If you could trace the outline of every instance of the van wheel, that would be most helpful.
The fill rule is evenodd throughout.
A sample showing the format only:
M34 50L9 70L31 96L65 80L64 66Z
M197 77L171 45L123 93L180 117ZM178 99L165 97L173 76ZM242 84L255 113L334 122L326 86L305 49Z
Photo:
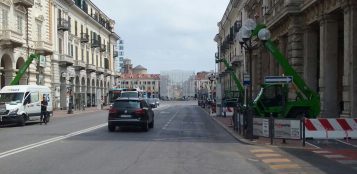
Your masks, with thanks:
M18 124L20 126L25 126L26 119L26 115L24 115L20 116L20 118Z

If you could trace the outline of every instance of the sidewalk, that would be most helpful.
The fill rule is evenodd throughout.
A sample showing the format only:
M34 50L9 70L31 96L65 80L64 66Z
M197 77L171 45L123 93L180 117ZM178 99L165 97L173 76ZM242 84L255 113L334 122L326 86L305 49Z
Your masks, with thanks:
M273 141L273 145L270 144L270 138L260 137L257 138L259 139L249 140L244 138L242 134L241 136L237 131L233 130L233 127L232 116L227 116L225 117L221 116L217 116L216 113L210 113L210 112L207 108L203 109L210 115L213 120L214 120L220 125L229 133L238 140L245 143L255 145L265 145L282 147L295 148L312 149L316 149L316 147L309 145L311 144L306 143L305 147L302 146L302 140L286 140L284 144L282 139L274 139Z
M99 109L96 107L88 107L84 109L86 110L73 110L73 114L68 114L68 110L57 110L53 111L53 116L57 118L60 117L66 117L78 115L78 114L89 113L101 111L107 111L109 108L109 106L105 106L104 105L103 110Z

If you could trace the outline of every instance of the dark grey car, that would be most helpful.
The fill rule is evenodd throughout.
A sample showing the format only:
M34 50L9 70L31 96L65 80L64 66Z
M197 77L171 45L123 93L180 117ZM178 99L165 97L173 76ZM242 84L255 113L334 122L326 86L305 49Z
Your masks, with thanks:
M115 129L118 125L119 127L134 126L141 127L144 131L148 131L149 129L154 127L154 113L151 108L144 99L132 98L120 98L116 100L115 100L112 106L109 111L108 120L108 130L111 132L115 131Z

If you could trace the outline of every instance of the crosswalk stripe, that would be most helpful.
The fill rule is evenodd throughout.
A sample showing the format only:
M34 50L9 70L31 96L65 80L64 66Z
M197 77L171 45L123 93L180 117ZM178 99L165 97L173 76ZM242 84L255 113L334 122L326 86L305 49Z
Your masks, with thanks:
M263 162L268 164L271 163L283 163L292 162L288 159L284 158L272 158L268 159L264 159L262 160Z
M255 156L259 158L266 157L280 157L281 155L280 154L272 153L266 153L264 154L255 154Z
M357 160L337 160L339 163L344 164L352 165L357 164Z
M296 164L278 164L276 165L271 165L269 166L273 169L292 169L295 168L293 169L300 168L300 166Z
M262 153L273 152L273 150L269 149L255 149L250 151L253 153Z
M326 151L311 151L318 154L327 154L332 152Z
M336 154L333 154L329 155L322 155L328 158L345 158L345 156Z

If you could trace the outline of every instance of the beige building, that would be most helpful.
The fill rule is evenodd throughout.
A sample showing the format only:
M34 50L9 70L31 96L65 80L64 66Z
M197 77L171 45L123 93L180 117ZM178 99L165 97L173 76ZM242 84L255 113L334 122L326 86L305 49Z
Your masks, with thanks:
M260 1L252 0L236 1L234 0L229 3L245 4L240 13L254 19L259 23L265 23L268 27L272 34L272 39L287 58L292 66L299 72L311 88L320 93L321 101L321 117L357 117L357 38L355 33L357 33L357 1L349 0L326 0L322 1L316 0L292 0L288 1L280 0L264 0ZM257 92L259 85L263 83L265 75L282 75L283 71L267 51L261 47L253 51L253 65L252 69L253 75L253 93ZM227 20L230 15L237 16L227 9L228 15L223 17L222 21ZM218 47L222 48L224 42L218 40ZM224 52L230 52L232 48L224 49ZM227 31L227 27L220 28L220 35L224 28ZM220 67L221 75L225 71ZM228 83L224 78L222 83ZM255 45L261 44L253 41Z
M154 98L158 98L160 93L160 74L122 74L118 82L117 87L119 88L123 88L136 89L138 88L147 92L148 96Z
M114 54L119 37L114 31L115 22L107 16L89 0L80 0L76 1L70 0L54 0L52 8L53 13L52 18L54 27L52 31L54 36L54 54L52 62L53 86L55 90L55 96L58 102L57 107L62 108L66 108L71 99L70 94L71 89L74 94L74 105L77 107L85 105L90 106L97 106L102 97L107 102L108 89L113 85L115 79L114 62Z
M53 38L51 34L52 26L48 25L51 18L51 4L47 1L41 1L27 0L0 0L0 59L1 65L0 70L1 88L6 85L9 85L14 78L19 69L25 62L29 54L35 53L39 53L45 56L46 62L43 62L37 66L37 61L33 61L25 74L20 80L19 84L42 84L51 87L51 64L50 62L53 51Z

